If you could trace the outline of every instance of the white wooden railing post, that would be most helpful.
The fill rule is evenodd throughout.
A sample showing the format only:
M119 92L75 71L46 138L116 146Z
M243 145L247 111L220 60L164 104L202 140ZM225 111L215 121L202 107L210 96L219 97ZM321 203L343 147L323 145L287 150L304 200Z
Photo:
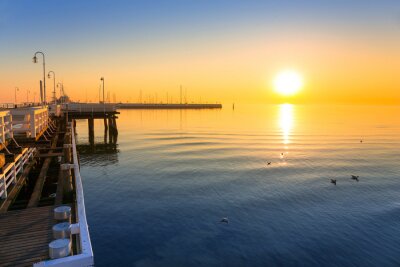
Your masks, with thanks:
M14 137L13 128L12 121L12 117L11 112L8 117L8 133L11 139L12 138Z
M42 115L43 114L39 113L35 116L37 116L37 121L36 125L37 129L36 132L39 133L41 132L42 119Z
M23 153L20 160L20 172L22 175L24 168L25 161L26 155L28 153Z
M0 117L0 134L2 143L5 143L6 138L5 133L5 117Z
M0 182L2 182L1 191L3 191L2 195L1 196L2 199L6 199L7 198L7 194L6 179L5 180L6 175L5 173L3 174L2 175L0 179Z
M33 109L29 114L30 114L30 137L31 137L35 138L36 136L36 128L35 123L36 125L35 120L36 120L35 116L35 113Z
M11 183L16 184L17 180L17 162L14 162L14 165L12 169L13 175L13 182Z

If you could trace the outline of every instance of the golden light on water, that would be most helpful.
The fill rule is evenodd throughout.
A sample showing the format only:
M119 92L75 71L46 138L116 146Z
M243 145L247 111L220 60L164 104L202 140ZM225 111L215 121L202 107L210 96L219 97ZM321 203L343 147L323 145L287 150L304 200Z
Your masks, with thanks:
M282 72L277 75L274 81L274 88L276 92L284 96L291 96L295 94L302 88L303 84L303 80L300 74L299 75L296 71L288 70L287 70Z
M281 104L279 107L279 125L282 132L283 143L286 144L290 143L290 137L294 122L293 109L293 105L289 104Z

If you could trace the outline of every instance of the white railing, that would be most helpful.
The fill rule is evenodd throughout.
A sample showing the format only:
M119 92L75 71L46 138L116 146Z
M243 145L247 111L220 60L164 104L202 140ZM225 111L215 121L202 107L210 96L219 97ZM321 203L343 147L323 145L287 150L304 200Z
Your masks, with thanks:
M3 199L7 198L8 193L7 192L8 187L12 184L15 184L18 180L18 174L22 173L24 167L29 160L33 158L36 148L23 148L22 153L17 155L15 158L14 162L7 163L4 168L2 173L0 175L0 197Z
M79 167L75 138L71 125L70 129L72 137L72 150L73 168L75 180L77 213L76 215L77 223L70 226L73 229L77 229L70 231L74 234L79 234L79 240L80 244L78 254L62 258L44 261L34 264L34 267L54 266L57 267L86 267L94 265L94 257L87 223L82 182L80 174Z
M1 144L5 144L6 140L13 137L12 122L12 117L10 112L8 111L0 111L0 140Z
M10 110L13 117L13 130L14 134L21 134L31 138L36 138L36 136L44 131L48 126L48 122L49 114L47 105L42 107L38 107L22 108L14 109Z

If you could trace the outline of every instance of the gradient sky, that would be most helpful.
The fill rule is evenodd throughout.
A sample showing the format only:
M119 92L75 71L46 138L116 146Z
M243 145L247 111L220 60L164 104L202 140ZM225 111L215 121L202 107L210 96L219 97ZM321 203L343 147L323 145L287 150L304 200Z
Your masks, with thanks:
M97 101L101 75L105 77L106 91L116 95L117 101L137 101L141 89L144 100L150 96L165 101L167 93L177 101L180 83L186 89L189 101L202 101L229 103L272 103L289 101L295 103L343 103L400 104L400 1L299 1L237 1L233 0L129 1L16 1L0 0L0 102L13 102L15 85L19 87L18 98L26 101L26 90L39 92L38 84L43 75L41 65L32 63L32 55L39 50L45 52L47 71L52 70L56 72L57 82L63 81L66 93L76 100ZM281 98L273 91L273 79L281 70L294 69L303 75L305 85L301 93L290 99ZM53 87L52 80L47 79L48 96Z

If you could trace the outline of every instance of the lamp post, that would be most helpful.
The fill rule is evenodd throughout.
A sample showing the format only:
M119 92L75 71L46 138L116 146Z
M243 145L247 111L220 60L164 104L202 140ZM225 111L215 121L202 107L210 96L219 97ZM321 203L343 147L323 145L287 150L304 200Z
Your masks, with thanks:
M50 74L52 73L53 77L53 101L55 105L56 102L56 91L55 87L56 89L55 76L56 78L54 71L49 71L48 73L48 77L50 80L51 76Z
M59 98L61 104L62 98L62 83L57 83L57 88L60 88L60 100Z
M104 77L101 77L100 81L101 80L102 81L103 93L103 104L105 104L105 100L104 89Z
M43 92L44 98L43 96L44 100L44 103L46 103L46 81L45 77L46 79L45 62L45 56L43 52L37 51L34 55L33 59L33 63L37 63L38 62L37 55L37 54L41 54L43 59L43 84L44 82L43 86L44 88Z
M14 103L16 107L17 103L17 91L19 91L19 88L17 87L15 87L15 103Z

